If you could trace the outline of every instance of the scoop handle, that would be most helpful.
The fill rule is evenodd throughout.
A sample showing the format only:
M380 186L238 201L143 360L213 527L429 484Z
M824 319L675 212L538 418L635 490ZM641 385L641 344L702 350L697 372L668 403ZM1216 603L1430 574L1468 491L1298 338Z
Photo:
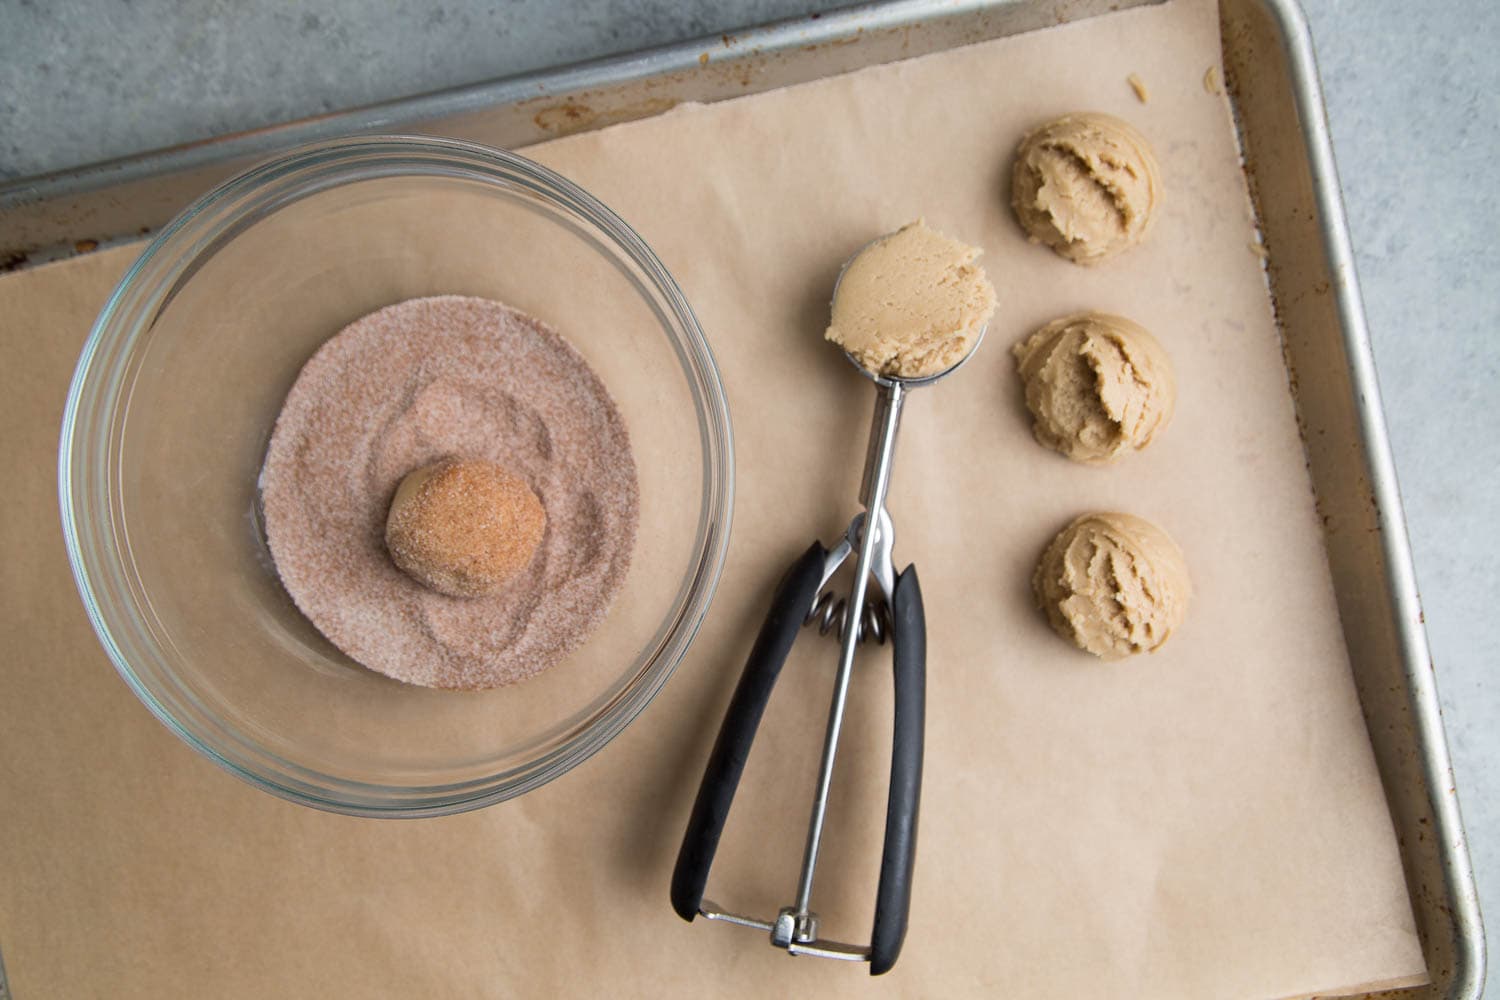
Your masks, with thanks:
M759 724L776 681L822 583L827 550L816 541L790 568L778 585L767 616L754 643L709 758L690 817L671 881L671 902L676 913L689 922L699 913L710 869Z
M892 759L883 850L871 942L870 974L879 975L891 970L899 955L908 925L922 775L925 721L925 615L916 569L909 565L896 581L892 602L894 705Z

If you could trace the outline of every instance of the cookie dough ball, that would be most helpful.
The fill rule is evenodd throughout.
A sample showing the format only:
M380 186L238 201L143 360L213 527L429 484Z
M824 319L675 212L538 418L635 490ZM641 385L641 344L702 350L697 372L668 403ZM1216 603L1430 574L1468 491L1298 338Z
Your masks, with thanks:
M539 499L522 479L489 462L447 459L412 471L398 486L388 514L385 536L387 550L397 567L428 588L450 596L470 598L494 594L528 565L543 535L547 519Z
M1182 623L1192 590L1183 553L1163 530L1140 518L1124 513L1094 513L1077 518L1055 537L1043 555L1033 577L1034 596L1056 633L1106 661L1157 650Z
M836 287L826 339L842 346L866 371L886 377L921 378L942 373L962 361L973 348L995 307L995 291L977 260L983 251L935 232L919 220L873 242L850 262Z
M1122 316L1083 311L1045 325L1013 349L1037 441L1071 459L1086 463L1108 463L1129 451L1143 449L1172 417L1176 392L1172 366L1160 343L1144 328Z
M1147 232L1160 197L1160 179L1156 158L1144 137L1124 121L1099 113L1076 113L1062 116L1026 134L1019 148L1012 175L1012 203L1018 219L1032 241L1046 244L1060 255L1079 264L1091 265L1110 258L1140 242Z

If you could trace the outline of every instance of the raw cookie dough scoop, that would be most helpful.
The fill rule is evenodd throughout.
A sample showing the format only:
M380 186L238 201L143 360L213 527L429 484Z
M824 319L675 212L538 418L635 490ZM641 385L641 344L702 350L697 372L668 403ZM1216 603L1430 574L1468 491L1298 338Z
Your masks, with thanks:
M769 932L771 943L793 954L869 962L872 976L888 971L897 959L907 928L923 755L925 702L925 615L915 566L896 572L892 556L895 530L886 506L899 422L908 391L935 383L959 368L977 349L994 302L993 290L973 261L978 251L939 237L965 253L966 274L978 281L979 307L949 334L963 343L961 351L931 351L931 328L924 330L923 353L946 361L941 370L902 375L878 373L846 346L845 355L878 389L860 494L863 510L853 518L843 538L830 550L816 541L791 567L778 585L709 759L673 875L671 897L675 911L689 922L699 915ZM800 628L817 622L822 635L838 630L840 654L795 902L767 920L730 913L703 897L710 867L764 708ZM870 945L859 946L819 938L817 916L809 907L856 648L865 639L882 644L889 638L893 647L894 697L893 745L884 842ZM909 227L868 246L846 264L835 286L835 322L851 275L866 256L913 229ZM856 560L849 598L841 600L824 587L852 555ZM976 290L949 282L942 287L973 295Z

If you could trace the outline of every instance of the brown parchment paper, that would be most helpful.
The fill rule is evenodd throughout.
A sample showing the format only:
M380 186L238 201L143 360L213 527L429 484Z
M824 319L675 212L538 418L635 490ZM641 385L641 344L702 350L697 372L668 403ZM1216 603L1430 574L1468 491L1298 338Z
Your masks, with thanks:
M1392 831L1354 693L1225 105L1200 84L1219 52L1213 3L1179 1L559 141L530 152L590 188L641 230L684 286L717 352L736 425L736 522L722 587L696 644L656 703L609 748L559 781L499 807L441 820L386 822L332 816L284 803L229 778L176 740L135 701L96 645L68 573L57 520L54 453L67 380L88 325L135 249L98 254L0 280L1 407L8 492L0 569L0 944L16 997L735 996L1285 997L1425 979ZM785 958L748 930L678 921L667 904L667 879L702 764L774 579L814 536L831 543L853 514L872 391L820 337L837 265L871 237L916 217L980 246L1002 301L980 354L958 375L909 399L891 496L899 565L919 564L930 625L927 760L911 931L896 971L873 981L858 966ZM1106 470L1073 466L1032 442L1007 348L1042 322L1082 307L1118 311L1152 328L1175 360L1180 393L1175 421L1148 450ZM1126 116L1154 142L1164 170L1165 206L1148 244L1107 267L1084 271L1024 242L1003 203L1008 159L1023 130L1050 115L1088 107ZM1197 591L1185 627L1158 656L1104 666L1060 643L1029 604L1027 578L1049 536L1087 509L1131 510L1163 525L1185 549ZM787 665L740 792L708 895L735 909L767 916L792 898L836 646L808 636ZM868 939L888 765L889 680L880 654L861 655L814 902L831 936ZM1125 82L1132 71L1150 88L1143 106Z

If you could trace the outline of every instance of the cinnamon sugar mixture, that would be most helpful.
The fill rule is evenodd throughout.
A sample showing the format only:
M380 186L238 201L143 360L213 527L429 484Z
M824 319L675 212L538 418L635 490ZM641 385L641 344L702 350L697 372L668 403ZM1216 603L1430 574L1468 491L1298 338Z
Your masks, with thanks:
M491 688L519 681L562 660L602 621L628 570L638 518L637 476L625 425L608 392L586 362L561 336L540 321L496 302L471 297L446 296L403 301L354 322L319 348L298 376L275 425L260 483L267 540L281 580L298 607L326 637L357 662L404 682L451 689ZM546 530L529 565L494 596L468 599L444 596L410 579L393 564L383 543L387 511L400 479L414 469L448 456L493 461L526 481L546 510Z

